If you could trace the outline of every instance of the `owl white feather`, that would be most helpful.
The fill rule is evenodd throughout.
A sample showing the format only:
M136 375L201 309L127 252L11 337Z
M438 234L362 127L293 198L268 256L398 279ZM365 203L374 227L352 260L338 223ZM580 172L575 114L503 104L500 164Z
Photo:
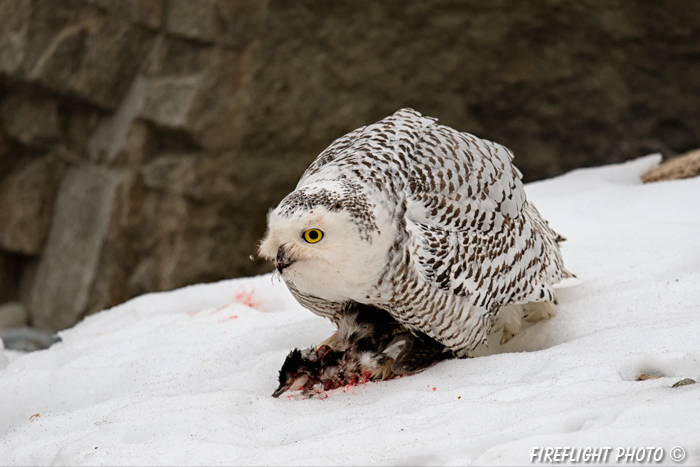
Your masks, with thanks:
M554 284L570 275L564 267L558 243L564 239L552 230L526 198L518 169L512 164L513 153L504 146L443 126L411 109L403 109L377 123L357 129L335 141L309 166L296 187L268 216L268 231L260 247L260 255L274 261L279 273L297 300L310 311L338 322L340 315L353 301L383 309L409 329L421 331L462 356L470 354L478 344L484 343L498 312L520 307L532 320L553 316ZM501 326L505 338L515 333L521 324L510 315Z

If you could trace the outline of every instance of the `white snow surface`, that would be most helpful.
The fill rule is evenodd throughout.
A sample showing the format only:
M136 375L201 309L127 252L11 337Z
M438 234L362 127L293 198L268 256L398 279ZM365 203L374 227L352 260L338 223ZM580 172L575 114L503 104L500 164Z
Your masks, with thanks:
M660 162L654 155L629 163L574 171L560 177L527 185L527 194L554 229L569 239L562 245L566 266L578 276L560 285L557 317L528 327L504 346L493 343L476 358L445 361L423 372L388 381L329 391L326 399L291 397L271 398L281 364L290 349L319 343L333 332L332 324L297 305L283 284L269 275L187 287L170 292L145 295L89 317L60 335L63 341L44 351L20 354L0 350L0 465L163 465L204 464L297 465L378 464L405 465L530 464L533 447L611 447L607 464L615 464L617 448L664 448L663 464L675 465L668 454L675 445L686 449L685 465L700 465L700 384L671 388L681 378L700 379L700 178L642 185L640 175ZM655 374L659 379L635 381L641 373Z

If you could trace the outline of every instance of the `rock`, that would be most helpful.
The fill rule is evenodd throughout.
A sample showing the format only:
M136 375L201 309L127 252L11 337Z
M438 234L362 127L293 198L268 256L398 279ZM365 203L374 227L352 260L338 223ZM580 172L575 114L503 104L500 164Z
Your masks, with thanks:
M171 79L165 78L149 81L144 107L141 113L142 117L163 126L175 128L185 128L192 110L195 99L200 91L202 76L195 75Z
M127 282L141 256L153 256L154 252L143 248L155 248L149 237L150 230L164 221L173 222L172 219L147 218L142 216L143 198L145 194L143 186L137 183L137 174L129 169L112 172L118 177L118 184L111 202L112 206L111 215L107 223L107 230L103 238L95 271L83 314L89 314L108 308L124 301L133 296L128 294Z
M87 142L87 151L89 159L94 163L100 164L140 166L144 158L144 149L147 144L148 129L143 123L134 121L137 115L141 112L148 87L148 83L140 74L133 81L128 92L115 112L101 120Z
M672 387L673 388L675 388L687 385L696 384L696 381L690 378L685 378L675 383Z
M666 161L658 166L645 173L642 177L643 182L647 183L666 180L673 180L694 177L700 175L700 149L697 149Z
M17 93L9 96L0 106L0 118L7 122L6 131L9 136L28 146L39 148L49 148L59 141L60 135L58 109L57 103L52 99L34 96L28 96Z
M1 16L5 24L0 32L0 58L0 73L5 73L16 80L25 80L40 85L56 92L76 96L102 108L114 109L126 92L142 61L150 50L156 35L154 31L116 16L107 15L98 8L79 0L63 0L15 1L3 2Z
M170 33L192 39L205 42L211 42L216 38L218 26L216 22L216 0L198 0L196 3L189 0L170 0L166 18L166 30Z
M180 154L176 153L164 153L154 159L143 167L141 172L144 184L148 188L176 194L182 194L195 199L209 203L221 201L231 204L245 204L246 200L255 190L242 180L245 176L242 172L238 178L233 174L242 168L232 164L227 157L207 158L197 153Z
M30 294L28 306L32 324L39 329L58 330L73 326L86 312L88 299L99 264L101 249L109 228L115 195L120 182L119 175L107 169L83 165L69 169L60 185L48 239L37 270Z
M637 379L637 381L644 381L648 380L659 379L659 377L657 376L652 375L648 374L641 374Z
M134 246L134 252L133 256L135 260L125 284L126 293L131 296L149 291L160 290L167 290L174 287L171 276L180 255L190 253L182 246L182 237L187 225L191 220L188 216L188 203L184 196L160 191L148 190L143 192L143 197L138 208L137 217L133 220L133 224L141 224L147 222L146 228L139 229L139 241Z
M8 153L8 138L3 123L2 119L0 119L0 180L7 174L12 167L15 162L10 160L13 159Z
M11 254L4 251L0 250L0 304L10 301L16 300L18 297L18 290L21 267L21 258L17 255Z
M4 344L5 349L24 352L28 352L45 349L56 343L61 341L60 337L53 334L53 333L25 326L7 329L0 329L0 338Z
M2 18L3 26L0 30L0 72L11 75L16 73L21 67L25 57L28 44L28 26L31 20L32 10L34 6L32 0L7 0L0 3L0 18Z
M111 15L117 16L138 24L146 26L153 29L158 29L161 25L161 21L164 9L164 0L122 0L118 1L110 0L89 0L89 2L105 10Z
M241 145L241 130L245 125L245 107L248 103L239 92L254 69L245 63L243 53L166 36L158 42L142 74L147 83L140 117L158 126L187 132L197 147L206 149L210 153L218 153L223 150Z
M47 236L51 220L56 192L66 164L59 155L54 153L38 159L28 161L24 166L9 174L0 186L0 248L10 251L30 255L37 255L41 252Z
M122 144L113 146L116 150L110 162L114 165L137 168L140 167L149 155L149 148L153 142L154 135L145 122L141 121L135 121L129 126Z
M172 155L161 155L142 168L142 174L145 186L153 189L182 194L190 192L195 181L195 175L194 168L197 158L197 154L189 155L170 154Z
M15 298L25 304L29 303L32 288L40 260L40 257L22 257L19 266L18 264L19 274L16 276L19 277L18 292L14 294Z
M166 20L166 31L171 34L200 42L220 44L226 46L239 48L249 43L259 32L268 11L268 0L244 1L216 0L202 0L195 2L187 0L170 0Z
M223 45L238 49L249 45L251 41L255 40L264 30L269 12L269 0L261 0L249 2L243 1L238 1L218 0L216 5L217 21L220 26L220 34L215 40Z
M26 308L23 303L15 301L0 304L0 329L12 328L27 325L28 313Z

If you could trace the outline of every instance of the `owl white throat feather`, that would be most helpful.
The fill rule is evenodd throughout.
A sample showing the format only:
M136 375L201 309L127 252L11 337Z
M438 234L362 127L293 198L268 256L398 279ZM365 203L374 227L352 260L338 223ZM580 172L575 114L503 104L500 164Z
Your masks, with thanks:
M443 126L411 109L403 109L376 123L357 129L333 142L308 168L293 191L268 215L268 230L258 253L271 261L300 305L337 323L341 314L352 302L368 305L384 310L409 329L424 333L461 356L469 355L495 329L492 325L502 309L505 320L497 325L505 341L519 329L522 316L531 321L553 316L555 297L553 285L571 274L565 269L558 243L565 240L551 229L526 197L511 151L501 145Z

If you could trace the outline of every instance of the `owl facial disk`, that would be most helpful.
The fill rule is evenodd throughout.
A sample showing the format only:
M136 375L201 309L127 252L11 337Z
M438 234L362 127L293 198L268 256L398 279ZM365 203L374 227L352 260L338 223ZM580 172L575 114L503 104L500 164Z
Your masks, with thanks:
M274 262L277 271L287 284L316 297L328 300L341 300L365 298L368 288L385 268L387 252L393 242L392 229L387 225L389 218L384 209L366 204L355 204L351 202L356 193L345 193L340 187L325 183L299 189L288 196L268 216L268 231L259 249L259 256Z
M272 210L268 216L268 231L259 249L259 256L273 261L277 270L280 274L296 263L322 258L333 245L332 239L338 235L332 233L335 227L329 227L325 211L318 209L290 217L280 215L278 210Z

